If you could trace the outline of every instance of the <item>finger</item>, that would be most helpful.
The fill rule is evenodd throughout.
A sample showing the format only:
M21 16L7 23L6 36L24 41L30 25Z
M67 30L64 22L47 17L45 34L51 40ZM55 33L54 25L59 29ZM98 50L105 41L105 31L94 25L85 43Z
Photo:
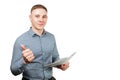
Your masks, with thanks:
M27 56L27 61L30 62L32 62L34 58L34 56L29 56L28 58Z
M29 49L25 49L27 50L22 51L22 55L25 57L32 55L33 55L32 51Z
M66 63L61 65L63 68L68 68L69 66L69 62Z
M67 65L66 64L62 64L63 67Z
M35 55L31 54L28 54L30 55L26 56L26 59L29 59L33 57Z
M29 53L29 55L32 51L30 49L26 49L21 52L23 53Z
M62 64L62 67L70 65L69 64L69 62L65 62L67 63Z
M63 64L62 63L61 68L64 68L65 66L65 64Z
M29 62L32 62L33 61L35 57L33 56L29 58Z
M64 66L63 68L64 72L69 66Z
M63 66L69 66L69 62L65 62L67 63L63 64Z
M22 50L26 50L27 48L26 49L25 45L21 44L21 46Z

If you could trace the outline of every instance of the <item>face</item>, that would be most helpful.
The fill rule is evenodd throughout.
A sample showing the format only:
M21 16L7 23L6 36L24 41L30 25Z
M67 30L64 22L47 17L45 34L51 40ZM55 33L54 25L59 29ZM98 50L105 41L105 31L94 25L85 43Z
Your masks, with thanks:
M47 19L47 13L44 9L40 8L36 9L31 12L30 19L32 24L32 28L35 30L43 30L45 25L46 25Z

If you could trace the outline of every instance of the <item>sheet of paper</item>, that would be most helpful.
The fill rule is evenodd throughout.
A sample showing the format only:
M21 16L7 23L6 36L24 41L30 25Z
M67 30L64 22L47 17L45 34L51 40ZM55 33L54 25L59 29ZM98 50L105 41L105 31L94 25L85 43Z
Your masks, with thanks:
M73 54L68 57L62 58L58 60L53 63L46 65L48 67L54 67L65 63L69 61L76 53L75 51Z

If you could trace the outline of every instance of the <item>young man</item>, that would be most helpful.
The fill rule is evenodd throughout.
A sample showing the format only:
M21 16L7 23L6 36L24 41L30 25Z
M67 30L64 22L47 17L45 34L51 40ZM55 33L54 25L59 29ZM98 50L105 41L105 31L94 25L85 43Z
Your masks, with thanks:
M31 22L31 27L28 31L24 33L16 39L13 50L13 54L11 64L11 71L14 75L18 75L22 73L23 73L23 77L22 80L55 80L55 79L52 75L52 67L46 67L45 65L49 64L53 62L54 62L59 59L59 55L57 49L56 43L55 40L54 35L46 31L45 30L44 28L46 24L48 16L47 15L47 8L44 6L40 4L36 4L38 5L34 5L31 9L31 13L29 17ZM69 67L69 62L66 63L58 66L56 66L56 67L64 71L65 70Z

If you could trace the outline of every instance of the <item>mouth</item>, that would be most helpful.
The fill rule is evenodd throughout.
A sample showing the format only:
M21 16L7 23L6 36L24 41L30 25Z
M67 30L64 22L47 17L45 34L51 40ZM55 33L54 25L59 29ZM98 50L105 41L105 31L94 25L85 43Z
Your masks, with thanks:
M43 26L45 24L38 24L39 26Z

